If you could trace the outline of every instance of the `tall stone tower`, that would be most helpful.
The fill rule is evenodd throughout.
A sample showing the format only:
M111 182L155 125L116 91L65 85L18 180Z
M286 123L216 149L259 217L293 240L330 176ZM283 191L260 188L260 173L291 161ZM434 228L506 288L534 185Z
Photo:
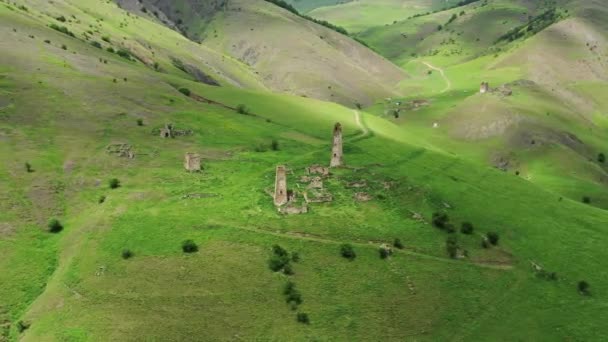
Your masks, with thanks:
M282 206L288 202L287 185L286 170L285 166L280 165L276 167L275 191L274 196L274 204L277 206Z
M342 127L340 123L336 123L334 127L333 134L332 159L331 157L330 167L337 167L343 165L343 154L342 131Z

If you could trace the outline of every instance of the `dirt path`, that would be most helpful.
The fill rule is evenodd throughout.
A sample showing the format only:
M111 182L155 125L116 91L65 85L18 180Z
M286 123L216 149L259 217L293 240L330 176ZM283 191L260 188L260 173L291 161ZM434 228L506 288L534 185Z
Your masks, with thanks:
M369 133L369 129L362 123L361 116L360 112L358 110L354 110L355 120L356 123L362 131L362 133L356 138L361 138L367 136Z
M440 92L443 93L451 89L452 85L451 81L447 78L443 69L436 67L427 62L422 61L421 63L422 63L428 67L439 72L446 83L446 88L445 88Z

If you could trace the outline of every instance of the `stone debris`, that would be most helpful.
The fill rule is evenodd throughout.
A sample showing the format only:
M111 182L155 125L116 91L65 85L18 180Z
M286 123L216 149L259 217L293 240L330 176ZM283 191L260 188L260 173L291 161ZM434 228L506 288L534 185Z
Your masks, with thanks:
M359 181L351 182L347 184L347 187L350 188L364 188L368 186L367 181L365 180L361 180Z
M329 168L321 166L322 165L314 164L316 165L312 165L306 169L308 174L310 175L317 174L324 176L329 176Z
M184 168L189 172L200 172L201 170L201 158L199 154L193 153L186 153L185 155L184 164Z
M303 193L304 198L307 203L324 203L333 201L333 197L330 193L323 189L311 189L311 190Z
M135 155L132 149L131 145L124 143L120 143L116 144L111 144L106 147L106 149L107 153L121 157L132 159L134 159Z
M356 201L363 202L371 201L372 200L372 196L370 194L363 192L359 192L354 195L354 198Z
M323 189L323 182L322 178L317 176L318 177L312 177L314 178L310 179L310 184L309 182L308 188L315 189Z
M283 214L289 215L293 215L302 214L308 213L308 208L306 204L301 205L303 206L298 206L294 204L289 204L287 205L279 208L279 212Z

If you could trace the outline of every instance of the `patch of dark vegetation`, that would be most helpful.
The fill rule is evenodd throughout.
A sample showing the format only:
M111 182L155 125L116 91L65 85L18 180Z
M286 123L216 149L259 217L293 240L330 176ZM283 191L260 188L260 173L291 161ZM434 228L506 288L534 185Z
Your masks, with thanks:
M304 313L298 313L297 316L297 321L300 323L306 324L310 324L310 322L308 314Z
M449 233L451 233L455 232L455 230L454 225L450 222L449 221L449 216L444 212L435 212L432 216L432 224L436 227Z
M521 38L529 37L543 30L549 26L567 17L555 8L551 8L536 16L531 18L527 23L514 28L498 38L496 43L505 42L511 42Z
M191 95L191 91L187 88L182 88L184 87L178 89L178 91L184 95L189 97Z
M282 0L264 0L274 4L296 15L320 25L324 26L328 28L344 35L349 36L348 31L342 27L333 24L323 20L316 19L306 15L301 14L297 9L290 4Z
M495 232L489 232L486 234L487 240L488 240L490 244L495 246L498 245L499 239L499 234Z
M398 249L403 249L404 247L404 246L400 239L398 238L396 238L393 243L393 246Z
M583 280L582 280L578 282L577 287L580 294L588 296L589 294L590 296L590 285L587 281Z
M189 253L187 254L198 252L199 249L198 246L193 240L189 239L182 242L182 251L185 253Z
M604 153L599 153L597 158L598 162L602 164L606 162L606 157Z
M60 26L55 24L50 24L50 28L67 35L72 37L76 37L75 36L68 28L64 26Z
M585 196L582 198L582 202L586 204L590 204L591 202L591 198L589 196Z
M109 180L109 185L110 189L116 189L120 187L121 186L121 182L116 178L113 178Z
M52 218L48 223L48 231L51 233L58 233L62 231L64 227L63 226L58 219Z
M105 195L101 195L98 200L99 205L100 204L102 204L106 201L106 197Z
M468 235L470 235L473 233L474 229L474 227L472 223L468 222L463 222L461 226L461 233Z
M141 118L136 120L137 126L144 126L143 118L142 120Z
M340 247L340 252L341 256L351 261L355 259L356 258L356 254L351 244L342 244Z
M381 247L380 247L378 251L379 251L379 255L381 259L387 259L390 255L391 257L392 253L391 249L387 248L383 246Z
M279 245L273 245L272 248L273 253L268 262L268 267L274 272L284 271L282 272L287 275L292 275L295 273L290 263L294 258L294 256L290 256L289 252L285 249ZM295 258L299 261L299 254Z
M27 173L31 173L35 171L34 170L29 162L26 162L25 164L25 168Z
M457 258L459 249L457 237L456 235L448 235L446 241L446 250L449 256L453 259Z
M102 47L101 43L100 43L96 41L92 41L90 44L94 47L100 49L102 49Z
M26 330L30 328L31 324L31 323L21 320L19 321L18 321L16 326L19 333L23 333Z
M236 108L237 113L244 115L248 115L250 114L250 110L243 104L239 104Z
M61 16L54 18L58 21L61 22L65 22L67 21L65 17L62 14Z
M127 249L124 249L121 254L121 257L126 260L131 258L135 255L134 254L131 250Z
M129 51L125 49L121 48L116 51L116 54L123 58L130 60L132 60L130 51Z

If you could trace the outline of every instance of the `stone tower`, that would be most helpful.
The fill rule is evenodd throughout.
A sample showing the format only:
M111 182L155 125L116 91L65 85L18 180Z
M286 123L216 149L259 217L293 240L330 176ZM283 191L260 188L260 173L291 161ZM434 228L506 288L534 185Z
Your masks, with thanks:
M186 153L185 157L184 164L185 169L189 172L197 172L201 171L201 160L200 155L199 155L195 153Z
M287 203L288 201L287 185L286 170L285 166L280 165L276 167L275 191L274 196L274 204L277 206L281 206Z
M342 131L342 127L340 123L336 123L334 127L333 134L332 159L331 157L330 167L337 167L343 165L343 154Z
M173 136L172 128L173 130L172 124L165 124L165 127L160 129L160 136L164 138L169 138Z
M482 82L480 88L480 93L483 94L489 91L489 83L487 82Z

